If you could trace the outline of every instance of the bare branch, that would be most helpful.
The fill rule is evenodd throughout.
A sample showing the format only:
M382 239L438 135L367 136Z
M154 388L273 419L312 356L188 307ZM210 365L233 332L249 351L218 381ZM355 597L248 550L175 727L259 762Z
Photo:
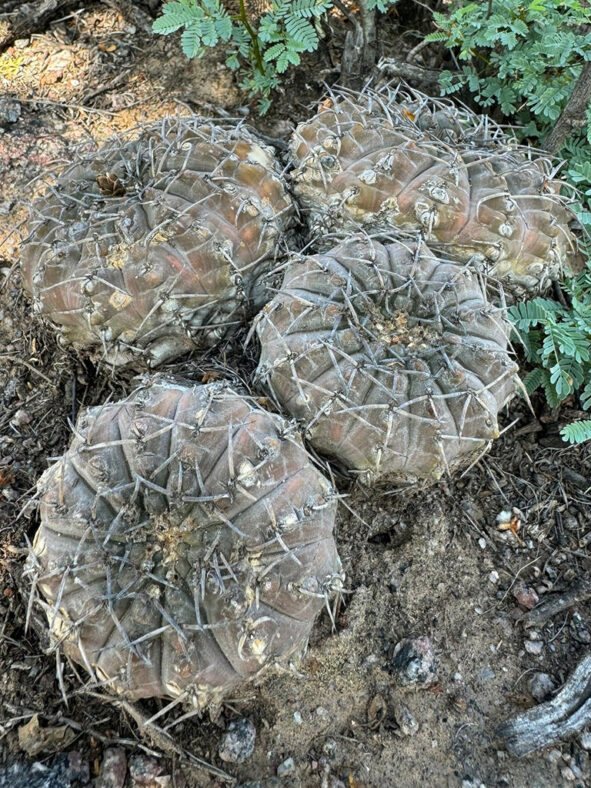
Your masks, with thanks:
M552 700L537 706L515 717L497 730L497 734L504 742L506 749L513 755L520 757L564 739L571 734L580 731L591 722L591 656L586 656L579 664L560 692Z
M574 130L582 128L586 122L586 111L591 101L591 61L587 61L584 66L567 103L562 113L544 141L544 148L551 153L557 153L567 138Z

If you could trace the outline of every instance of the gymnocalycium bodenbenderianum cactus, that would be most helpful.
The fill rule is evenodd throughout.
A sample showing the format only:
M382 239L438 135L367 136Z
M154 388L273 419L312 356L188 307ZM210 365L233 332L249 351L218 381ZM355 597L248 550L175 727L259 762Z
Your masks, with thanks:
M27 289L34 295L34 308L57 325L61 338L77 347L98 350L110 364L119 365L141 358L153 367L194 347L209 347L263 304L267 296L262 280L275 263L283 231L290 225L293 207L273 151L239 122L220 126L195 118L166 118L135 132L111 139L95 153L83 156L54 180L30 208L30 234L21 255Z
M303 650L315 617L341 582L341 569L332 533L337 499L328 481L311 463L299 437L283 418L261 410L253 399L236 393L226 382L190 386L158 378L141 386L126 400L88 409L80 415L69 451L45 472L39 483L41 521L28 562L35 588L41 593L54 643L89 672L93 684L107 686L128 698L167 697L203 708L267 666L288 660Z
M280 290L255 319L262 352L256 375L278 404L303 424L306 437L317 450L357 473L364 482L379 480L394 484L435 481L443 472L467 467L499 433L497 413L515 391L517 367L507 351L509 329L501 310L488 303L477 273L470 266L436 257L422 241L382 243L363 237L349 239L325 253L306 257L294 255L288 264Z
M521 146L487 118L448 102L429 98L414 90L384 88L378 92L368 90L360 94L338 91L320 105L320 111L310 120L298 125L291 142L295 194L308 213L312 234L320 237L328 231L341 234L361 229L372 234L379 231L389 234L421 231L432 249L480 264L493 276L519 290L540 290L562 271L571 272L580 264L576 244L570 226L575 218L567 208L568 199L559 193L565 184L554 178L557 168L552 160Z

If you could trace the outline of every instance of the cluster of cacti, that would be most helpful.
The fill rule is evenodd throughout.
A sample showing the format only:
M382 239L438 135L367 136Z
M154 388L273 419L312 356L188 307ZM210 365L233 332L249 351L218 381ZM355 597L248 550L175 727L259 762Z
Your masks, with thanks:
M192 348L212 345L265 302L262 278L273 266L282 234L291 221L293 206L273 152L241 125L219 126L190 119L167 119L143 129L138 137L114 138L96 153L85 156L62 174L30 208L29 237L22 258L26 286L34 297L34 308L57 325L61 338L77 347L97 350L111 363L118 366L143 355L148 366L155 366Z
M293 175L295 194L308 213L312 235L356 231L421 232L429 244L462 261L471 260L482 264L490 275L523 289L536 289L560 273L576 266L578 258L575 240L569 227L572 217L559 190L564 184L554 179L555 165L548 157L532 158L528 148L520 147L493 124L480 117L418 94L399 91L367 92L358 97L339 91L321 105L319 113L296 128L291 147L295 168Z
M299 126L292 142L295 190L314 230L332 231L337 237L315 239L317 255L290 257L275 297L262 283L273 267L295 210L273 153L244 128L176 118L143 128L138 138L117 139L71 166L31 207L30 236L22 254L25 279L38 311L50 318L66 341L101 354L109 362L157 365L192 348L211 345L263 306L255 323L262 351L255 379L294 420L289 424L223 384L186 386L159 379L141 386L125 401L90 409L80 416L71 448L40 480L41 525L30 556L30 572L44 602L54 642L87 669L93 681L132 697L165 696L203 707L261 669L302 650L316 614L342 579L332 532L337 498L330 484L309 461L296 426L317 451L365 482L425 483L472 463L499 433L498 412L516 389L516 366L510 357L503 309L489 302L476 262L488 263L492 274L529 288L573 263L576 252L567 214L546 160L532 160L497 127L470 113L409 93L366 93L353 99L344 93L332 97L312 120Z
M71 448L43 476L39 482L41 522L30 557L30 572L43 596L51 633L68 656L85 666L93 681L132 698L155 696L177 698L201 707L218 699L239 682L304 649L314 618L340 582L340 565L332 534L337 499L329 483L311 464L299 438L282 418L261 410L252 400L219 383L190 387L158 380L137 389L126 401L88 409L79 418Z
M487 302L475 273L464 265L437 257L421 242L383 244L363 238L347 240L326 253L308 257L295 256L287 267L282 288L256 319L262 354L256 375L282 407L303 423L307 439L319 451L371 481L379 478L392 484L437 479L442 473L466 466L498 433L497 413L514 391L516 367L507 351L509 329L501 312Z

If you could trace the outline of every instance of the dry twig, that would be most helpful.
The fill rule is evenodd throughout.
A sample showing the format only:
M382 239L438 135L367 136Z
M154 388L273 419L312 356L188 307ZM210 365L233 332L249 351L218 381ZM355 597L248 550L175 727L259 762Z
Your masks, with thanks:
M565 738L571 734L581 730L591 722L591 656L586 656L579 664L560 692L550 701L541 704L515 717L497 730L497 734L504 742L506 748L513 756L522 757L534 751L552 744Z

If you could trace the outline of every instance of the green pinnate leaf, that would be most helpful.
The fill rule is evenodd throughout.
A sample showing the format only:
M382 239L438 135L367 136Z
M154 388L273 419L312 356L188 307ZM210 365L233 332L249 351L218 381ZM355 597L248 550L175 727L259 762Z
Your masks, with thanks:
M232 36L232 21L227 13L224 12L219 18L215 20L215 26L218 37L221 41L226 42L230 40Z
M288 51L284 48L283 52L281 54L277 59L276 67L278 73L284 73L288 68L290 63L288 55Z
M314 51L318 44L318 37L315 29L311 23L303 18L293 17L287 19L285 27L287 32L291 38L299 42L304 49L308 51Z
M197 56L201 49L201 25L195 21L194 23L186 27L181 36L181 44L183 53L189 58L193 58Z
M545 380L544 369L537 367L529 372L523 380L523 384L529 396L530 395L542 386Z
M267 62L276 59L283 53L284 53L286 48L284 43L277 43L267 49L264 54L264 60Z
M164 35L167 35L178 30L185 25L190 24L195 20L195 12L196 8L195 3L190 0L175 0L172 2L168 2L163 5L162 11L162 15L153 22L152 28L153 32Z
M573 444L579 444L591 440L591 419L574 422L561 429L560 433L564 441Z

